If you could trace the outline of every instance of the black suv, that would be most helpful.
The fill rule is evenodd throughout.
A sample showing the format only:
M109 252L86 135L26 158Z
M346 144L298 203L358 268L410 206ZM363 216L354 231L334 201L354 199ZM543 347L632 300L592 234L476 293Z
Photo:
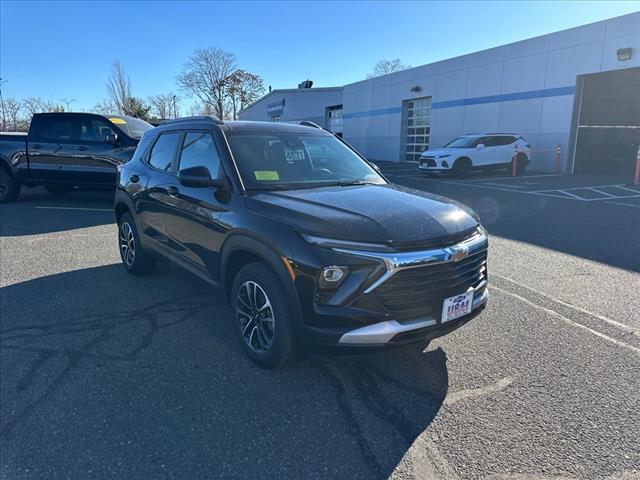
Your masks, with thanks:
M115 204L119 233L119 249L125 269L136 275L153 268L158 257L169 258L210 283L223 288L233 310L237 333L247 354L261 366L280 367L311 346L361 350L433 339L457 328L479 313L487 303L487 236L476 215L465 206L442 197L390 184L375 168L344 141L323 129L300 125L265 122L222 122L210 117L194 117L167 122L145 133L132 159L120 169Z

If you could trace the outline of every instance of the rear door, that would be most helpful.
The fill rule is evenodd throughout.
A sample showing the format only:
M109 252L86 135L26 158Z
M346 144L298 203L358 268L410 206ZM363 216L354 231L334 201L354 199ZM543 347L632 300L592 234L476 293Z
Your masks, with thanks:
M159 135L143 160L147 163L147 178L141 178L137 175L130 181L147 182L139 191L136 198L140 232L144 237L145 243L158 250L166 251L167 241L167 231L165 218L167 209L171 207L173 201L171 188L175 183L175 161L178 144L182 136L181 132L167 132Z
M92 185L115 186L117 165L123 161L118 154L124 148L120 145L114 145L106 142L107 135L113 135L117 133L106 120L100 117L92 115L79 116L80 125L80 140L77 145L73 146L74 154L74 177L79 184Z
M219 219L227 207L216 198L216 189L211 187L187 187L180 184L175 176L171 201L171 207L167 209L168 249L190 264L210 272L216 271L220 243L224 230ZM224 178L218 149L211 132L194 130L185 132L178 154L178 171L192 167L203 166L207 168L212 179Z
M28 149L29 153L29 170L31 178L42 183L73 183L75 159L74 155L78 153L74 150L80 138L81 125L78 117L74 115L56 114L38 114L33 117L29 133Z

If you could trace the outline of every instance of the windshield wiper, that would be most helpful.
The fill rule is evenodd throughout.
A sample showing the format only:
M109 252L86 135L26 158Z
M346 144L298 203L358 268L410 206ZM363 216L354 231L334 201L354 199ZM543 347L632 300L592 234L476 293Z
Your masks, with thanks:
M339 186L343 186L362 185L373 184L372 182L368 182L364 180L358 179L355 179L351 180L343 180L336 183L335 185Z

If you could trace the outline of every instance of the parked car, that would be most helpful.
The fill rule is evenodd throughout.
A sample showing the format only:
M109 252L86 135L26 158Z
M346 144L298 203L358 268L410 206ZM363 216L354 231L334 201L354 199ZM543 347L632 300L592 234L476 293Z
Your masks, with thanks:
M75 186L98 188L104 187L115 188L116 166L130 160L143 133L153 127L148 123L136 118L118 115L105 116L96 114L63 112L35 114L32 119L28 133L2 134L0 138L0 203L11 202L17 197L22 186L44 185L47 190L55 194L68 192Z
M467 207L443 197L390 184L377 169L343 141L324 129L274 122L221 122L206 116L170 121L144 134L132 160L121 167L115 198L119 248L123 265L131 274L141 274L154 267L158 258L167 258L221 289L232 308L237 335L247 355L262 367L278 367L293 359L304 349L323 347L365 350L433 339L458 328L482 311L487 301L487 235L475 214Z
M474 169L490 170L492 169L507 168L511 169L515 156L517 163L517 173L522 174L528 166L531 152L531 146L524 137L516 134L495 133L465 135L456 138L441 148L423 152L419 160L418 168L428 172L451 173L457 176L466 176Z

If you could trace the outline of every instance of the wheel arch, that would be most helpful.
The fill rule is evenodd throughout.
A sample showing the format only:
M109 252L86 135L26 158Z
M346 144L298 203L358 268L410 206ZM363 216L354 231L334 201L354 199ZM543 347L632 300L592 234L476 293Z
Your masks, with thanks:
M225 297L229 299L234 278L239 270L250 263L263 262L273 271L280 280L290 298L299 307L298 300L294 286L292 272L286 265L287 259L274 247L270 246L259 240L243 234L236 234L229 237L225 242L222 249L219 280L224 289Z

